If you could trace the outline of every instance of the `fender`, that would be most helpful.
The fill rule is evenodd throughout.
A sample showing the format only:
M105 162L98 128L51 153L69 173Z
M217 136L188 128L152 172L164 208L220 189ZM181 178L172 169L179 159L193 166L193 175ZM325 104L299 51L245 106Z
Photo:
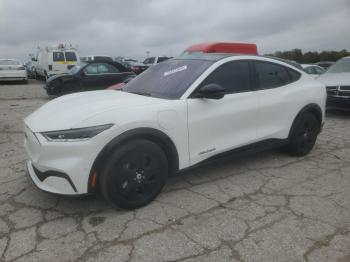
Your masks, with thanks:
M306 112L310 112L314 114L319 121L320 125L320 132L321 130L323 119L323 114L321 108L318 104L312 103L303 107L298 113L294 119L292 124L288 135L288 139L289 139L292 131L297 119L304 113Z
M97 187L96 184L96 178L98 182L98 177L99 171L103 165L103 163L107 156L115 149L123 144L135 139L141 138L150 140L160 146L165 153L169 162L169 176L177 172L179 168L179 161L178 152L175 145L168 135L159 130L152 128L137 128L130 130L126 131L113 139L102 149L96 158L94 162L90 171L88 182L88 192L90 193L95 191Z

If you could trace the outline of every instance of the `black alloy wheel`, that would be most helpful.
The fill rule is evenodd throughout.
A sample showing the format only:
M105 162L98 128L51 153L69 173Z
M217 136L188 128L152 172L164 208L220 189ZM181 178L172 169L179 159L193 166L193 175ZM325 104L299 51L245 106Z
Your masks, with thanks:
M105 163L99 182L102 193L107 200L120 207L126 209L133 209L141 207L149 203L158 195L165 184L168 173L168 161L162 149L156 144L150 141L142 139L138 139L125 144L111 154Z
M315 144L318 135L320 131L320 123L313 113L309 113L311 112L307 112L298 117L298 118L293 126L290 138L289 146L289 151L292 155L297 156L304 156L308 154L312 149Z

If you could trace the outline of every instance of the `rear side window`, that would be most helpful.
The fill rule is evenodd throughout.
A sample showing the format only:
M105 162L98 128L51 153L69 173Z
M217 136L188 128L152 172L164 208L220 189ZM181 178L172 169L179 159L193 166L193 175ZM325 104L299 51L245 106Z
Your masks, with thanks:
M109 64L104 64L105 63L101 64L98 64L98 72L99 74L114 73L119 73L119 70L115 67Z
M64 62L65 60L64 61L64 56L63 52L53 52L53 61L56 62Z
M254 62L256 71L259 89L267 89L279 87L290 83L295 81L301 77L299 73L293 70L280 65L269 62L263 62L257 61Z
M226 89L226 93L233 93L249 91L251 90L250 85L250 75L249 62L245 61L237 61L233 62L229 62L223 65L222 65L213 72L202 82L201 86L213 83L221 86Z
M66 61L77 61L77 58L75 52L65 52Z

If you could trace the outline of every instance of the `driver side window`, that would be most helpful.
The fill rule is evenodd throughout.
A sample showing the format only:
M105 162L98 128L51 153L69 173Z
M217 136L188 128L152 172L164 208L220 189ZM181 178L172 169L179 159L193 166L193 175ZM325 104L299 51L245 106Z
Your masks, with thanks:
M234 93L251 91L250 86L250 76L249 61L233 61L222 65L216 69L204 80L200 86L204 86L210 84L217 84L226 89L226 94Z

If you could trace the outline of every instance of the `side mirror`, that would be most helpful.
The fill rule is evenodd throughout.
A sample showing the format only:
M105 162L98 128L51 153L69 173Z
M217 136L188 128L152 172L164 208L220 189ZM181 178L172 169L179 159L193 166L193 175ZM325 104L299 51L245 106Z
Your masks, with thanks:
M221 86L217 84L212 83L201 87L200 87L197 93L196 97L202 98L213 99L219 99L223 98L226 93L226 89Z

